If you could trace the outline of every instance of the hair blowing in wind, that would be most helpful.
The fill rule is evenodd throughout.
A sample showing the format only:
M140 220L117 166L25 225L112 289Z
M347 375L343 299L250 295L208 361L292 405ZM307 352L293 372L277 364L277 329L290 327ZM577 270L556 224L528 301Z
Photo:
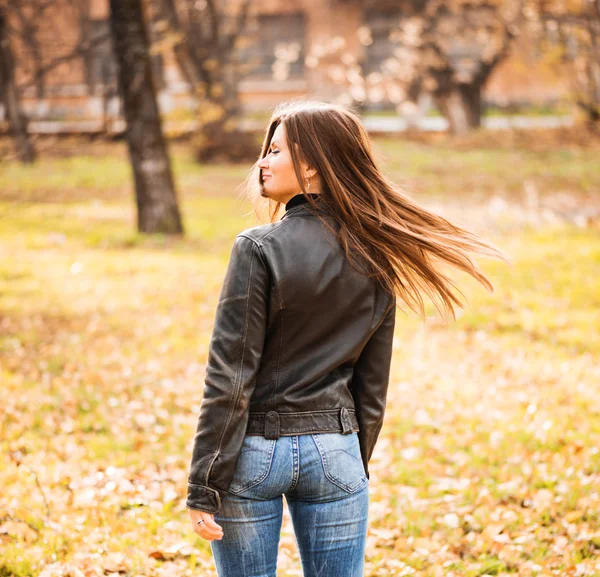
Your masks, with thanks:
M426 294L444 318L448 312L455 318L454 306L465 307L455 293L463 294L449 277L441 272L442 264L450 265L471 275L489 291L493 293L493 285L477 267L470 255L477 254L511 263L504 252L456 223L421 206L405 194L382 174L372 154L370 138L356 113L341 105L316 101L293 101L281 103L274 111L267 128L259 159L246 180L245 192L253 200L257 197L255 188L262 186L258 162L267 155L273 134L280 123L284 124L295 173L303 193L308 193L301 170L300 159L316 170L321 182L321 193L318 203L308 196L309 205L339 240L351 265L374 278L386 291L393 292L416 313L426 316L422 293ZM274 222L283 204L269 199L269 219Z

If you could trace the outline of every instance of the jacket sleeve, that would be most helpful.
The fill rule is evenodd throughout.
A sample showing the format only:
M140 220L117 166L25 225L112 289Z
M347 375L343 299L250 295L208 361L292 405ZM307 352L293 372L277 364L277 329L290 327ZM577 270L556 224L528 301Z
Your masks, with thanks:
M261 360L266 329L270 283L270 275L261 249L254 241L240 234L235 239L216 311L215 322L209 347L204 389L193 447L186 504L188 508L217 514L221 507L221 499L227 492L236 468L247 427L250 398L255 388L255 379Z
M393 294L391 306L385 314L380 324L372 335L361 353L357 362L354 367L352 382L352 394L354 399L356 414L360 429L358 433L361 455L366 476L370 479L368 466L381 429L383 425L391 363L396 311L396 298Z

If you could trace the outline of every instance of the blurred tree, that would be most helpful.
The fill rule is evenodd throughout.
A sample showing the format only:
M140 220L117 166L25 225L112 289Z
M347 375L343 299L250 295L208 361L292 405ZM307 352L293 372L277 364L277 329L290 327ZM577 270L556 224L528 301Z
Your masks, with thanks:
M35 151L27 130L27 119L20 111L18 92L15 79L15 62L9 38L6 6L0 4L0 101L3 105L10 129L14 139L17 156L22 162L33 163L35 159Z
M434 0L426 3L424 12L411 21L410 26L403 27L398 33L401 44L414 52L408 58L413 64L414 74L411 84L418 83L431 94L438 108L448 121L452 133L464 133L481 125L482 112L481 97L486 83L496 66L509 55L510 42L516 35L516 30L511 25L518 11L518 2L457 0L448 1Z
M568 80L573 101L583 112L591 128L597 128L600 124L600 0L536 0L530 15L542 51L548 60L555 65Z
M416 108L416 102L423 93L430 94L440 111L448 121L452 133L464 133L481 125L482 109L482 92L491 74L499 63L508 56L512 40L519 34L524 0L414 0L402 4L383 0L330 0L343 4L361 3L365 11L379 9L387 12L389 16L398 15L397 24L389 26L389 56L381 61L380 70L364 72L353 58L345 54L341 59L347 67L347 71L332 69L338 76L345 77L353 103L362 99L380 101L386 94L395 103L398 111L404 108ZM365 47L373 42L372 30L366 23L356 30L361 42ZM326 53L331 60L332 51L319 48L310 54L311 66L319 65L313 54Z
M195 141L197 148L197 157L199 161L246 160L256 160L257 144L253 136L239 129L240 107L238 88L239 76L234 55L235 46L247 23L251 0L242 0L237 8L233 2L212 0L154 0L158 27L162 32L161 48L172 48L182 74L191 87L199 102L197 114L200 122L200 129Z
M170 163L158 108L147 34L141 0L110 0L110 20L114 51L117 62L119 85L127 127L126 134L134 176L137 206L138 230L145 233L158 233L181 234L183 230Z
M86 59L91 52L110 38L109 34L92 37L88 34L85 25L87 13L89 9L89 0L0 0L0 14L2 18L2 51L0 55L2 72L1 73L0 91L11 133L14 139L19 158L26 162L32 162L35 157L35 151L30 137L27 131L28 117L21 109L20 102L23 95L29 88L34 87L36 97L41 100L47 96L47 80L50 74L63 65L81 58ZM64 14L73 15L81 24L79 35L72 43L60 42L60 29L64 24ZM17 67L21 77L17 79Z

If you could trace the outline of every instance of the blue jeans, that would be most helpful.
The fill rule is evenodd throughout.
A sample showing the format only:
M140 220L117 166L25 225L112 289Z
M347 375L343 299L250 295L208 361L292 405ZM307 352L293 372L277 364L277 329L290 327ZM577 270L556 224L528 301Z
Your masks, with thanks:
M246 435L235 473L221 509L213 518L223 529L223 539L210 542L219 577L276 577L276 566L283 511L283 494L286 498L300 555L304 577L362 577L368 524L369 482L364 472L357 433L344 434L333 432L282 436L276 439Z

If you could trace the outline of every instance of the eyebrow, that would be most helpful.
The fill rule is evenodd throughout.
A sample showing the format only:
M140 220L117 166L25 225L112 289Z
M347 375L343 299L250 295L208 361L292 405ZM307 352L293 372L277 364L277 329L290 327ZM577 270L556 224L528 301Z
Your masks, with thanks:
M279 143L277 141L273 141L270 143L270 147L274 146L272 145L277 145L278 147Z

